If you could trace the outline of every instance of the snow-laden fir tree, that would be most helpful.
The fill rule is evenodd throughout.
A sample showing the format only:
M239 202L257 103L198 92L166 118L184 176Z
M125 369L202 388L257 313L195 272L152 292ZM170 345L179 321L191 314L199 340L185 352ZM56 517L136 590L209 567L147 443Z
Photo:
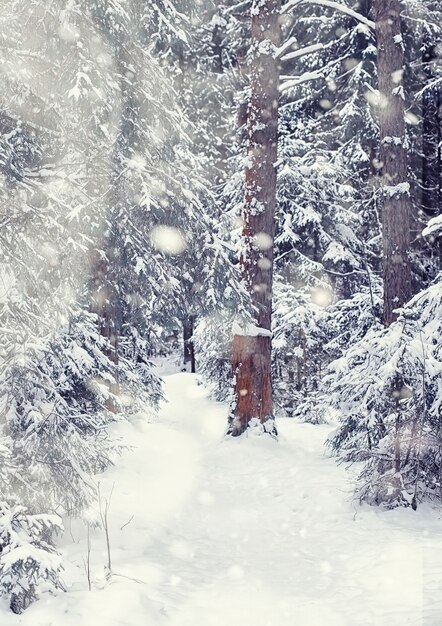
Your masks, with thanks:
M162 394L148 360L151 338L160 320L172 316L182 296L181 273L195 261L191 255L182 256L193 238L205 241L207 230L199 194L204 191L185 131L187 125L168 76L149 48L146 25L152 15L143 3L87 2L54 2L43 14L40 3L17 0L1 10L11 40L3 50L2 74L5 86L1 102L2 138L0 168L3 198L1 241L1 321L3 337L0 392L2 437L14 468L10 494L5 492L5 508L23 507L19 523L26 527L26 516L60 513L79 514L95 498L94 474L108 467L118 449L109 436L109 425L121 415L155 406ZM38 588L45 570L35 562L28 570L43 573L30 582L29 594L19 603L12 599L12 588L6 584L1 588L18 612L45 587ZM55 567L49 576L56 586L60 570ZM41 548L51 553L49 531ZM5 546L0 561L12 563Z
M52 544L52 539L55 533L62 531L61 519L55 515L39 514L31 514L22 506L0 501L0 595L7 595L10 599L10 607L14 613L22 613L37 597L37 590L64 590L64 585L60 576L62 570L61 557Z
M440 303L440 277L425 289L426 284L439 266L437 217L432 219L423 234L425 243L415 248L413 256L414 283L413 288L422 290L399 312L399 318L388 331L373 330L331 365L331 373L326 382L328 391L334 393L334 401L343 413L343 423L330 444L345 461L364 461L358 492L361 498L372 503L393 506L410 504L414 507L425 496L440 497L439 460L440 437L439 432L440 409L439 405L440 375L438 364L440 345L438 338L438 307ZM431 158L436 171L440 170L440 156L426 152L439 140L428 136L432 129L424 119L426 134L422 143L424 167L408 179L419 182L419 190L423 188L423 199L433 198L432 203L423 208L430 214L440 212L437 189L430 190L426 163ZM411 14L405 15L406 19L416 19L423 27L423 32L436 37L435 13L422 14L422 6L404 3ZM409 58L426 50L426 39L420 40L421 31L414 35L408 32L406 52ZM410 196L416 199L411 216L412 230L416 230L423 216L420 206L420 195L410 187ZM413 124L408 134L407 155L411 155L411 164L419 163L419 152L412 148L417 124ZM398 240L387 226L383 234L387 247L397 244ZM404 141L394 148L384 149L384 159L390 158L386 152L391 149L404 151ZM394 227L401 231L406 225L406 220L402 220ZM404 172L404 165L396 158L390 167L397 165ZM410 103L410 90L405 90L405 96ZM394 289L401 289L402 278ZM405 288L412 287L409 277ZM429 112L423 106L423 118ZM394 194L387 202L396 202ZM339 389L342 393L339 401L336 393ZM401 302L399 298L393 303L396 307ZM424 83L424 90L433 85ZM395 253L402 259L398 247ZM383 52L388 53L388 45Z
M389 507L402 505L415 507L425 497L441 498L441 389L442 381L440 328L441 324L441 279L416 296L400 312L398 319L387 330L372 330L331 365L328 388L332 402L341 412L344 422L330 440L330 444L344 462L362 462L357 491L359 497L364 501Z

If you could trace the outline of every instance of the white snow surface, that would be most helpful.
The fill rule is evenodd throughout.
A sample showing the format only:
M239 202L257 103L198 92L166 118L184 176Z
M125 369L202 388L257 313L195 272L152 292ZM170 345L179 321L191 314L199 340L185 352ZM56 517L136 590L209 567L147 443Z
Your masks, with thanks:
M257 326L251 323L247 323L241 324L234 320L232 327L232 331L233 335L244 336L249 336L253 337L258 336L264 336L271 337L272 333L270 330L263 328Z
M439 511L424 505L416 512L402 509L388 512L360 506L351 500L351 473L325 454L323 445L331 426L315 426L288 419L279 419L280 442L264 435L224 439L227 407L212 402L194 374L169 372L164 377L167 401L154 423L142 419L118 426L118 434L129 447L115 467L101 478L101 492L105 498L114 486L109 519L114 576L107 583L104 574L106 555L104 534L99 528L91 531L92 592L88 590L83 560L87 555L86 530L82 522L71 523L62 542L69 592L44 596L21 616L15 616L0 604L0 626L307 626L435 626L442 623L442 524Z

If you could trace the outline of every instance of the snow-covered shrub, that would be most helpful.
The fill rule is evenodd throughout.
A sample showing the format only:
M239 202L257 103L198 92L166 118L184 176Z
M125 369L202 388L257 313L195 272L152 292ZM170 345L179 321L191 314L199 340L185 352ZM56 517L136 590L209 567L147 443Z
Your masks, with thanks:
M115 366L109 357L108 341L98 331L96 316L84 311L75 312L68 324L47 341L34 342L32 349L28 347L20 359L7 359L0 369L0 395L6 419L3 432L11 442L14 461L17 468L14 480L15 489L21 494L22 502L34 510L41 510L43 503L47 510L53 511L59 508L72 514L78 514L95 498L95 485L90 477L109 466L118 448L109 435L109 424L131 412L156 406L161 394L159 381L152 373L151 366L143 354L144 343L140 340L124 346L118 368L119 395L114 395L111 390L115 380ZM108 411L107 404L110 399L120 409L119 413Z
M141 412L155 414L159 403L163 396L162 391L161 381L154 372L152 363L148 356L153 353L150 335L144 337L141 331L142 326L127 325L120 339L119 348L119 359L117 373L120 390L119 396L115 399L123 416L129 417L134 414Z
M332 408L321 385L318 390L310 392L305 398L301 398L298 403L294 408L292 416L302 422L313 424L330 424L335 418L335 412Z
M342 357L331 364L331 371L325 382L332 402L342 413L342 424L328 443L344 462L363 462L356 493L361 500L390 507L411 504L414 508L423 497L441 497L442 427L441 411L442 403L442 287L440 280L414 297L402 311L400 317L387 329L373 329L360 341L351 347Z
M334 412L330 407L327 388L322 382L330 361L339 357L351 346L361 340L371 328L379 326L378 318L381 306L379 293L363 287L349 298L340 300L326 306L333 295L330 289L323 288L311 289L298 289L277 279L275 286L274 335L274 371L275 401L278 411L310 423L327 423L334 418Z
M146 342L141 336L126 333L121 342L121 353L117 370L111 358L111 347L107 339L100 334L96 316L83 309L72 310L70 320L47 337L20 344L17 337L6 343L0 368L0 406L4 422L0 430L0 492L4 501L0 501L0 593L7 597L13 612L21 612L45 589L64 589L60 578L61 560L52 543L55 533L63 530L56 512L78 515L96 499L96 486L93 476L111 465L121 446L111 438L110 427L112 423L142 409L155 408L161 396L160 385L147 358ZM109 400L119 409L117 413L106 408ZM111 392L118 376L118 394Z
M25 507L0 500L0 596L8 597L11 610L15 613L22 613L38 596L41 592L55 590L64 590L64 585L60 576L62 571L61 557L52 544L54 533L63 531L61 520L57 515L37 514L30 514Z
M197 368L204 381L209 384L214 398L219 401L225 401L229 399L232 392L233 379L232 372L232 359L231 355L232 345L232 329L233 319L230 314L215 313L199 319L195 329L194 340L197 357Z
M325 313L318 322L319 326L325 340L323 350L328 361L338 358L351 346L364 338L368 331L373 328L380 328L382 305L382 291L379 278L371 283L370 288L362 286L359 290L348 298L339 300L328 307Z
M275 292L273 322L273 352L274 398L276 411L282 415L293 416L297 413L298 407L310 393L315 393L319 387L322 365L322 346L324 342L323 334L319 327L319 320L324 314L324 309L315 303L311 291L304 289L297 289L292 285L281 280L277 280L275 284ZM304 414L304 419L308 419L308 415Z

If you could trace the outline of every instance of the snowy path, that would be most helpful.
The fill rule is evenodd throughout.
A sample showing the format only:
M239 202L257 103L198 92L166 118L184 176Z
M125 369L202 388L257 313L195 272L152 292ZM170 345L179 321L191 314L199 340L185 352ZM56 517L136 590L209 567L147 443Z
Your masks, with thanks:
M118 467L107 473L101 484L104 497L114 485L110 517L113 569L116 574L110 584L104 585L103 568L106 558L103 532L92 532L92 563L93 591L88 593L83 561L86 555L85 531L79 523L66 533L64 549L69 566L65 576L72 586L67 594L41 600L20 617L0 613L0 626L20 624L28 626L399 626L409 625L432 626L442 625L442 521L437 513L426 506L417 511L400 510L387 513L357 506L350 501L350 474L324 455L322 444L330 427L301 425L291 420L279 420L280 442L257 436L244 440L223 440L226 409L209 401L205 391L190 374L175 374L164 377L167 400L156 422L120 425L120 435L133 449L125 453Z

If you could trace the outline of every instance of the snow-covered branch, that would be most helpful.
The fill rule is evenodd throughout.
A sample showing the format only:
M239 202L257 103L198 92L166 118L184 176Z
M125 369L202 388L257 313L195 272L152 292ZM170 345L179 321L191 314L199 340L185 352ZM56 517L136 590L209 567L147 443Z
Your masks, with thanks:
M313 4L334 9L352 17L363 24L372 29L375 29L375 25L373 21L343 4L330 0L289 0L281 9L281 14L287 13L297 6L305 4Z
M288 80L282 83L280 87L280 91L283 92L291 88L297 87L303 83L324 78L324 73L317 71L310 72L306 72L300 76L296 77L292 80Z
M291 47L297 43L296 38L291 38L286 42L277 50L276 55L277 58L281 58L283 61L287 60L299 58L318 51L324 49L324 44L320 43L310 45L293 51L286 54L286 53Z

